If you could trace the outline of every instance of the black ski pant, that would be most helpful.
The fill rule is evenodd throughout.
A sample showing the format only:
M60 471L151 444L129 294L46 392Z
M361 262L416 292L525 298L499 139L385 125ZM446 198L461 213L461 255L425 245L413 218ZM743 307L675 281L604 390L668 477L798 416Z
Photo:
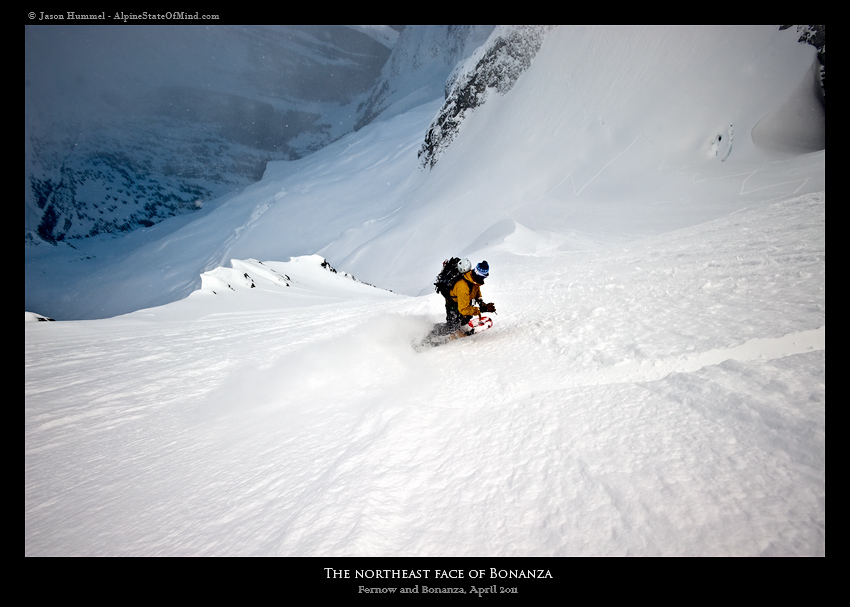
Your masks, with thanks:
M448 334L456 331L465 325L471 320L472 316L467 316L460 314L457 304L452 299L446 299L446 324L441 326L441 332Z

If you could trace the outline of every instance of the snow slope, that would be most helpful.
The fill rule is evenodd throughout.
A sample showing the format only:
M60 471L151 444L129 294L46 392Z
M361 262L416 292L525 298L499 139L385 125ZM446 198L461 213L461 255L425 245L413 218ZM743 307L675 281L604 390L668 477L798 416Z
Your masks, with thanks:
M108 240L93 241L62 267L94 267L115 281L75 295L126 304L150 290L154 299L205 256L188 298L101 320L25 322L25 555L547 556L562 555L825 555L825 152L758 148L747 137L752 127L794 93L810 66L787 37L776 44L760 29L747 45L734 35L709 47L696 31L673 36L666 51L634 30L620 43L603 27L574 48L567 30L556 30L508 96L496 97L473 115L431 173L416 170L416 148L440 101L377 123L302 161L270 165L263 182L207 210L199 221L169 220L139 234L137 245L105 262ZM498 306L493 330L422 353L410 347L442 315L442 300L427 290L443 258L458 253L491 263L484 296ZM720 109L699 104L701 82L725 83L740 69L763 78L779 69L785 82L743 95L724 85ZM628 58L647 48L682 65L678 72L633 74ZM725 162L709 155L714 136L734 121L734 147ZM548 114L541 114L546 81L556 91L572 78L583 97L549 95ZM445 211L468 211L472 228L445 224ZM685 97L667 108L658 105L673 89ZM591 43L572 69L562 59ZM654 156L642 142L654 124ZM333 273L320 265L326 257L341 271ZM571 115L561 123L538 118ZM507 144L524 133L523 146ZM739 54L724 54L737 41Z

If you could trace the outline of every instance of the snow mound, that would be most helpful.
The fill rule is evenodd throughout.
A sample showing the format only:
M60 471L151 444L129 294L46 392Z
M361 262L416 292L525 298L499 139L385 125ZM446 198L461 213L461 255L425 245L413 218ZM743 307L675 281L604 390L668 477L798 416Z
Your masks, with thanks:
M190 295L184 307L178 301L170 307L174 310L196 310L196 314L246 311L272 308L276 309L301 308L358 301L376 301L396 299L402 297L391 292L363 282L346 272L336 270L320 255L308 255L293 258L285 262L232 259L230 263L231 267L218 267L201 275L201 287ZM208 302L199 309L195 304L202 301ZM165 312L170 306L164 306L159 309ZM215 302L209 301L211 295L217 298Z
M48 321L53 321L54 319L47 317L34 313L25 311L25 322Z

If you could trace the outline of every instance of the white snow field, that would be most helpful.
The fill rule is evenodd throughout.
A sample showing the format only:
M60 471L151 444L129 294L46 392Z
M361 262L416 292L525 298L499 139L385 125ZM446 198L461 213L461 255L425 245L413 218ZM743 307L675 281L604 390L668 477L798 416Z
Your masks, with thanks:
M270 164L263 181L228 199L117 241L106 237L28 252L27 273L36 272L85 319L25 323L25 554L29 556L693 556L825 556L825 151L787 133L812 130L821 116L786 110L810 75L815 51L775 28L563 28L551 31L530 68L505 97L495 96L470 116L433 171L420 171L416 152L441 100L374 124L298 162ZM443 259L458 254L491 264L483 295L498 308L490 331L418 353L411 345L443 318L443 299L430 287ZM734 146L727 157L722 136L734 123ZM34 308L25 319L58 314ZM98 309L131 312L97 318Z

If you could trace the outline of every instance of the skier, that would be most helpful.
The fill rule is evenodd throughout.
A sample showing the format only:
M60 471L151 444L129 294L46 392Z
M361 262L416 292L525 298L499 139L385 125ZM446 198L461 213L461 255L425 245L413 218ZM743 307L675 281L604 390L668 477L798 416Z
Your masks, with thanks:
M496 312L495 306L491 303L486 303L481 300L481 286L489 275L489 265L486 260L481 262L475 267L464 272L454 283L448 291L444 291L446 314L446 323L436 325L428 337L448 336L460 331L465 332L465 328L473 316L481 316L481 312ZM460 261L459 267L462 272L471 266L466 259Z

